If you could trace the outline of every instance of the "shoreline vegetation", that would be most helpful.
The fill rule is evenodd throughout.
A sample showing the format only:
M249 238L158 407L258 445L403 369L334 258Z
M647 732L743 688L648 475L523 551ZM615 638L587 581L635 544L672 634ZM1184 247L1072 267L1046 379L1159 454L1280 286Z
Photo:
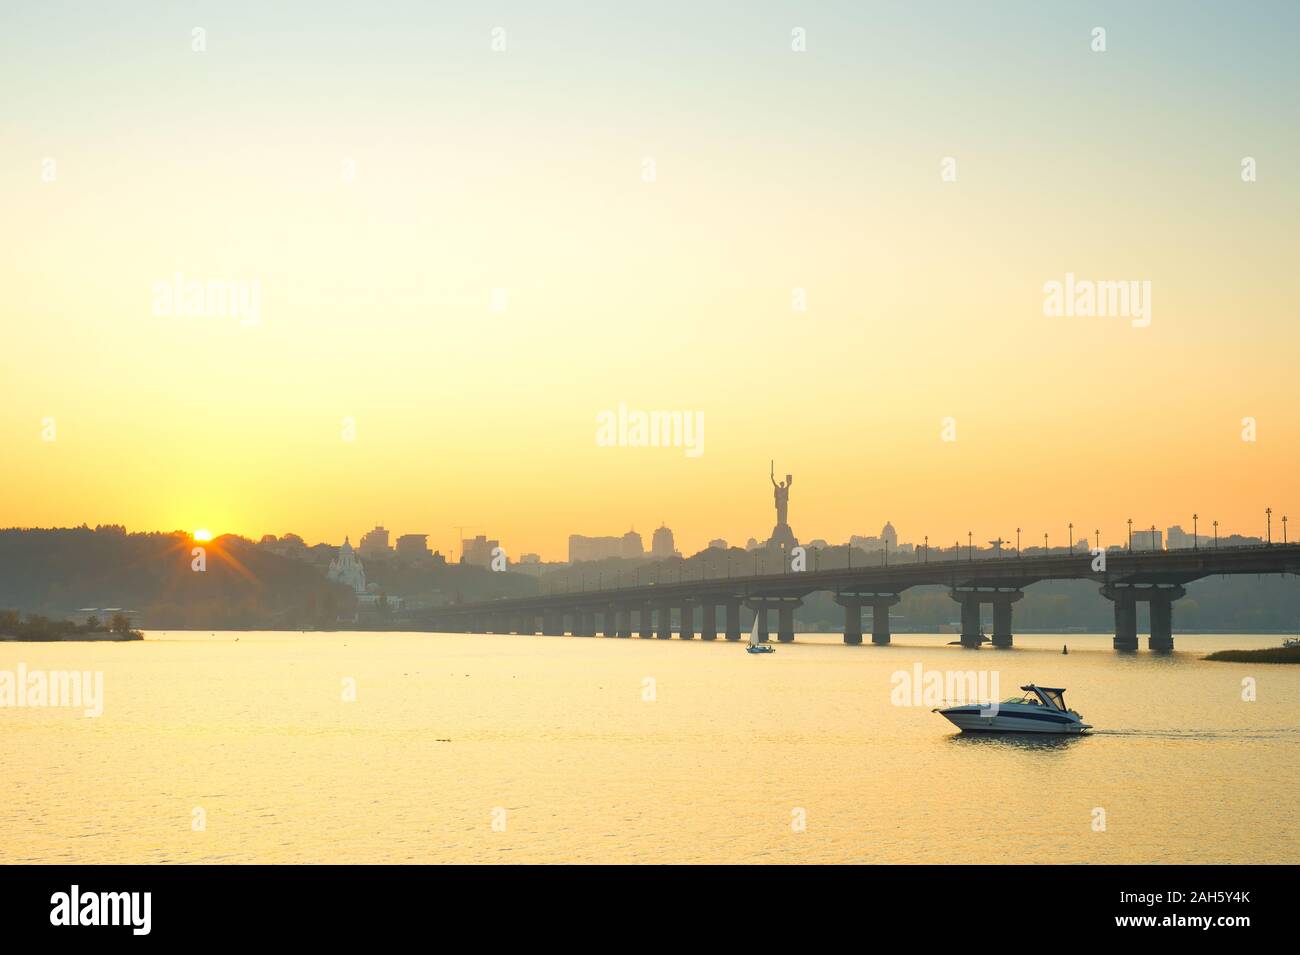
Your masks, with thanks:
M1275 647L1257 649L1237 649L1217 651L1207 655L1204 659L1219 662L1284 664L1300 664L1300 645Z
M36 614L27 614L24 620L16 611L0 610L0 641L37 642L116 641L144 640L143 632L131 628L129 618L123 614L115 614L107 625L94 615L82 623L65 620L55 620Z

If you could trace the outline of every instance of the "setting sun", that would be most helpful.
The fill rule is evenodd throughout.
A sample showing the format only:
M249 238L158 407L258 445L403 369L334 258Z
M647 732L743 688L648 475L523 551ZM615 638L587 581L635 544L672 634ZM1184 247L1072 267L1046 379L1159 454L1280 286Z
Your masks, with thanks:
M197 541L210 541L212 536L210 531L206 529L198 529L193 532L193 539Z

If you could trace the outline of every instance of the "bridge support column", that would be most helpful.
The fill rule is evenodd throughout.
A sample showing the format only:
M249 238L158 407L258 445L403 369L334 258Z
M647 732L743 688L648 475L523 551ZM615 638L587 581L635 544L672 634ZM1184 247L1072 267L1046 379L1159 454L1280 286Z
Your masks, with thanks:
M716 605L711 602L706 602L701 605L702 616L701 625L701 639L708 641L716 640L717 634L717 628Z
M1013 646L1012 622L1013 616L1012 604L1024 597L1022 592L996 592L993 597L993 626L992 645L997 648L1009 648Z
M519 615L517 622L517 632L523 635L534 635L537 631L537 615L533 612L530 612Z
M862 601L853 598L837 597L836 601L843 607L845 619L843 637L843 642L847 645L860 645L862 641Z
M613 606L609 606L602 609L602 635L605 637L615 637L618 632L618 628L616 620L616 611Z
M778 609L778 641L784 643L794 642L794 614L795 605L783 602Z
M732 641L740 640L740 601L730 600L725 603L725 639Z
M1152 588L1150 595L1150 632L1148 646L1149 650L1159 652L1171 652L1174 648L1172 633L1172 602L1185 595L1185 590L1180 586L1173 588Z
M595 615L594 611L588 610L584 610L579 613L580 623L580 632L574 634L586 637L595 636Z
M641 604L638 608L639 636L642 638L652 638L654 634L651 608L649 604Z
M562 636L564 633L564 626L563 613L554 611L548 611L544 614L543 621L543 634L550 636Z
M952 594L952 598L960 603L961 629L960 643L963 647L972 648L978 648L982 642L980 615L980 598L977 593L957 591Z
M658 609L658 628L655 636L659 639L670 639L672 635L672 610L670 605L666 604L661 604Z
M759 605L755 610L758 620L758 639L760 643L769 643L768 617L766 605Z
M878 596L871 601L872 607L872 644L881 646L889 645L891 641L891 634L889 624L889 609L901 600L897 594L884 597Z
M688 640L694 638L694 608L692 605L683 603L680 607L679 611L680 623L679 631L681 639Z
M1136 652L1138 648L1136 617L1136 595L1133 588L1128 586L1119 587L1107 585L1101 588L1101 594L1114 602L1115 633L1113 645L1114 650L1125 652Z
M616 613L616 635L621 638L626 638L631 636L632 629L631 620L632 608L625 606L618 606Z

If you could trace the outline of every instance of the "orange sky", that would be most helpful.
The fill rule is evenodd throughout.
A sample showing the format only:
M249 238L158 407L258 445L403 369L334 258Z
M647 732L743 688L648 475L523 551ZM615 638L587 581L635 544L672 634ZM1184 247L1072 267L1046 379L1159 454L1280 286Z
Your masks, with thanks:
M1294 270L1299 250L1294 75L1274 22L1245 15L1218 36L1200 11L1170 25L1154 14L1109 7L1110 50L1090 52L1087 24L1061 12L959 13L942 33L897 7L874 21L845 10L810 23L808 52L790 52L788 16L762 6L730 31L681 34L655 11L566 25L517 12L506 52L489 49L487 22L424 23L350 38L356 25L328 6L310 23L249 7L237 31L214 21L207 52L191 51L188 22L169 17L124 28L110 62L85 50L112 22L27 13L0 50L0 79L14 95L0 126L0 288L4 299L1 525L126 524L131 530L188 528L338 541L378 523L452 549L461 525L499 537L509 553L564 557L568 533L613 534L669 523L688 554L715 538L765 537L774 522L767 462L795 475L789 519L801 539L876 532L890 519L905 540L1066 535L1122 539L1125 522L1192 525L1263 534L1265 506L1286 513L1300 468ZM1151 282L1151 319L1045 316L1044 282L1083 279ZM596 415L619 407L704 414L703 449L600 446ZM257 317L158 314L158 288L176 277L258 288ZM1241 181L1243 156L1258 159L1258 181ZM941 181L943 157L956 158L957 181ZM1256 441L1241 440L1244 417L1256 419Z

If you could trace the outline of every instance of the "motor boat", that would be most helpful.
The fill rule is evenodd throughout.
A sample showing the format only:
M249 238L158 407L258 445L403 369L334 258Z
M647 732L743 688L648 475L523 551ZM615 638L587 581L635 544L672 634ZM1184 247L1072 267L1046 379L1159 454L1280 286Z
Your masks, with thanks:
M756 613L746 649L746 652L752 654L759 654L774 653L776 648L760 642L758 634L758 614Z
M1020 687L1024 695L993 704L968 703L935 710L964 732L1050 733L1061 734L1081 734L1091 729L1092 725L1084 723L1080 715L1065 705L1063 688L1040 687L1033 683Z

